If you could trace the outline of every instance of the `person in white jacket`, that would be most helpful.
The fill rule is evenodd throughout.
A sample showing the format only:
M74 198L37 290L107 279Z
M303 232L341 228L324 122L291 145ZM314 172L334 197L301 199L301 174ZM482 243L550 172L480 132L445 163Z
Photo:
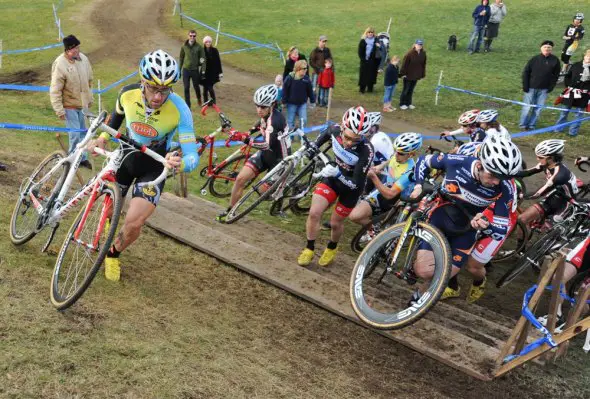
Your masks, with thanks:
M484 52L489 52L492 50L491 47L492 42L498 35L499 31L499 27L504 18L506 17L507 11L506 5L504 4L503 0L495 0L494 3L490 5L490 18L487 24L484 36Z

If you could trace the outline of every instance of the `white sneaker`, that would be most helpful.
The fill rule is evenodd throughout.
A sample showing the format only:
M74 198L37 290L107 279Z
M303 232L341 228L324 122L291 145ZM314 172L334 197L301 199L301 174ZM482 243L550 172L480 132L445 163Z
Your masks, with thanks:
M404 105L400 106L400 109L403 110L407 110L408 108L408 106Z
M360 239L360 243L367 243L371 241L374 238L375 234L374 230L372 229L368 230L367 231Z
M416 108L414 105L409 105L409 109L413 109L412 110Z

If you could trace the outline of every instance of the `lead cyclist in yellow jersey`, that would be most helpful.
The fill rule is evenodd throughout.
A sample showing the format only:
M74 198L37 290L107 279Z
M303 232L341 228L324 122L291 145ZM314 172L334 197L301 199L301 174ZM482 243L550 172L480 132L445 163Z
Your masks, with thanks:
M198 164L199 159L193 125L192 115L184 100L172 92L172 86L180 77L180 71L175 59L162 50L156 50L144 56L139 65L141 83L127 86L121 90L109 126L118 130L125 119L127 135L136 141L145 145L166 158L170 168L179 168L185 172L191 172ZM108 280L115 281L120 280L120 269L119 254L137 239L145 222L154 211L164 186L164 182L156 186L149 183L162 173L162 165L143 153L130 151L117 173L116 178L124 197L133 183L132 198L122 227L105 259L105 275ZM183 154L182 158L175 152L169 152L170 143L177 132ZM91 149L95 146L104 148L109 136L103 135L90 145Z

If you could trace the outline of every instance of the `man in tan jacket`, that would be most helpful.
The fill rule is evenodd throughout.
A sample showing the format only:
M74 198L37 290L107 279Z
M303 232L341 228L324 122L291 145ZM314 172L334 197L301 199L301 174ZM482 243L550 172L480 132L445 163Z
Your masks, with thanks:
M66 122L66 127L70 129L86 129L85 119L82 111L87 109L93 104L93 98L91 90L93 75L92 69L88 59L84 54L80 53L80 42L73 34L63 38L64 52L53 62L50 89L50 98L52 106L57 116ZM74 131L69 131L69 154L73 151L78 143L84 138L86 132ZM92 169L92 165L85 154L80 165Z

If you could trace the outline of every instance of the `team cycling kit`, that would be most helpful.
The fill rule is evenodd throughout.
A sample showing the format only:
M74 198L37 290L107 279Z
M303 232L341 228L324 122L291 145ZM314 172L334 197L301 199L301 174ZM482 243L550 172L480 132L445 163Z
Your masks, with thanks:
M470 254L477 238L476 230L470 229L461 234L457 234L458 230L462 231L466 227L470 225L470 220L454 203L460 204L471 215L484 212L490 205L494 204L492 218L488 227L482 233L500 242L507 234L509 229L509 219L516 197L515 186L511 181L502 180L499 185L492 187L485 187L476 178L477 169L481 164L477 158L458 155L441 154L423 156L419 158L415 168L414 175L417 184L422 184L433 168L446 171L442 186L442 190L446 199L441 201L431 213L429 223L439 229L447 237L452 253L452 265L461 268ZM419 245L421 249L430 249L429 245L423 242Z
M389 162L387 176L387 180L385 184L389 187L396 187L404 197L409 197L413 190L415 185L413 178L413 170L415 166L415 160L410 158L407 163L398 163L394 155ZM387 199L376 189L375 189L363 199L368 202L374 214L390 211L389 210L394 206L398 199L398 198Z
M338 199L338 202L335 208L335 212L342 217L347 217L357 203L359 198L363 191L366 181L366 177L368 170L372 164L374 156L374 149L370 142L364 139L349 148L344 147L341 135L341 128L337 125L333 125L323 131L317 139L315 145L319 148L328 141L331 141L332 150L334 154L336 163L340 172L339 176L324 178L320 184L315 188L314 193L323 197L331 204Z
M261 172L274 168L284 157L290 154L290 150L291 142L285 118L277 109L271 109L270 113L266 118L262 118L259 122L253 129L258 131L261 135L252 141L252 147L258 149L258 152L248 159L246 166L253 170L257 176Z
M590 252L588 249L590 245L590 235L583 240L573 249L569 253L566 258L566 261L574 265L578 269L578 273L583 272L590 269Z
M118 130L125 119L127 136L137 142L146 146L160 155L165 156L170 148L173 136L177 133L183 155L181 169L185 172L190 172L198 166L199 157L194 133L192 115L184 100L175 93L171 93L159 109L150 109L145 102L140 84L133 84L121 88L109 125L112 128ZM162 173L163 165L149 156L128 148L125 152L124 160L116 175L116 180L121 188L124 197L135 180L132 198L141 197L156 205L159 199L164 186L164 181L156 186L147 183L154 180ZM108 138L108 134L104 133L100 136Z

